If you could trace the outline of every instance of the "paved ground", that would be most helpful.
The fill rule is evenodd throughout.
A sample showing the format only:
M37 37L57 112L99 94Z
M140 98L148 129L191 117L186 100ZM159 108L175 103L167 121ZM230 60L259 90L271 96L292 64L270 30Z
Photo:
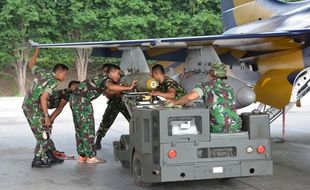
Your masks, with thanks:
M79 164L74 161L67 161L61 165L55 166L49 169L31 169L30 164L33 156L32 153L35 142L31 132L22 113L21 108L22 98L0 98L0 189L4 189L8 190L15 189L39 190L44 189L63 190L72 189L76 190L85 188L107 190L117 189L122 190L139 189L134 185L129 172L121 167L119 163L114 161L113 156L112 141L118 140L120 135L128 132L128 125L123 116L119 116L117 120L103 141L103 150L98 152L99 157L104 157L109 163L94 166ZM274 162L274 175L272 176L245 178L234 179L228 182L224 182L217 180L207 180L187 182L166 183L156 185L151 189L167 189L171 190L178 189L205 189L224 190L228 189L249 190L256 190L260 189L269 190L306 190L310 189L310 130L309 122L310 110L310 99L308 96L309 101L305 100L302 108L294 108L287 116L287 143L272 143L272 155ZM73 124L69 107L66 106L64 113L55 121L53 137L57 147L69 154L76 155ZM105 107L105 98L100 98L94 102L95 108L96 124L98 126ZM281 124L278 120L272 127L272 137L280 137Z

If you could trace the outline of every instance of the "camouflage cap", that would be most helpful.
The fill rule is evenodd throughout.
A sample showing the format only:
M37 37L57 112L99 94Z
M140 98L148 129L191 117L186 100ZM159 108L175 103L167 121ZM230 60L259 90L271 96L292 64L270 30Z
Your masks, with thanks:
M217 77L226 77L227 69L225 65L226 64L220 63L214 63L210 65L212 66L211 67L210 71L213 71L213 74Z

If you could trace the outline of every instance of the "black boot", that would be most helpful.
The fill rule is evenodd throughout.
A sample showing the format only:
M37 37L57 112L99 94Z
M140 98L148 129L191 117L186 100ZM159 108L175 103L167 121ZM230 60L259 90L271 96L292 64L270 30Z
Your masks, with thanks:
M48 159L44 159L40 157L37 157L35 156L32 162L32 165L30 165L34 168L47 168L51 167L51 164Z
M98 135L96 139L95 145L96 149L96 150L100 150L101 148L101 144L102 136L100 135Z
M54 155L52 151L48 151L47 153L48 159L49 160L51 164L59 164L64 162L64 160L59 158Z

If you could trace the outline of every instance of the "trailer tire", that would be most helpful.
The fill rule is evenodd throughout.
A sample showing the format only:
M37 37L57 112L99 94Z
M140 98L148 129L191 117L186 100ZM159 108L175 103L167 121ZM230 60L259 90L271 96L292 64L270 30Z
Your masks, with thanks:
M129 169L130 167L130 162L128 161L121 161L121 166L124 168Z
M229 182L233 179L231 178L221 178L220 181L224 183Z
M133 176L134 182L137 186L144 187L151 187L152 185L152 183L144 182L142 179L143 168L141 162L141 160L138 154L136 153L138 152L134 152L133 157L132 166L133 172Z
M126 151L128 151L129 147L129 136L127 135L122 135L120 138L120 144L121 150ZM127 169L130 168L130 161L128 160L121 160L121 165L122 167Z
M129 136L127 135L122 135L120 138L120 142L122 150L126 150L126 152L129 148Z

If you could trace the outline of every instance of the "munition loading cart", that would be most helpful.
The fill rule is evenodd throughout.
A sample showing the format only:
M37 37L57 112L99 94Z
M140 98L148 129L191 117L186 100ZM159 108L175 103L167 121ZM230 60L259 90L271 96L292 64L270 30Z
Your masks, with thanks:
M209 110L202 108L186 108L178 109L164 108L159 102L151 100L144 100L144 93L132 93L130 94L125 94L123 98L132 117L130 124L130 130L129 135L122 135L119 141L113 142L115 159L120 160L123 167L129 168L133 176L135 183L139 186L149 186L153 183L175 181L239 177L266 175L272 175L273 171L273 164L270 153L270 140L269 117L267 114L257 113L242 113L243 127L242 132L226 134L216 134L210 133L209 116Z

